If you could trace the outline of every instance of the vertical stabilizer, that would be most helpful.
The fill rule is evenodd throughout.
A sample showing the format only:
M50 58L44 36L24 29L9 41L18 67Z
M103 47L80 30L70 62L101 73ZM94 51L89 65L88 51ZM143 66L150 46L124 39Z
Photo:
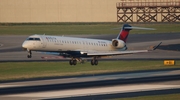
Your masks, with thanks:
M132 29L130 28L131 26L127 24L124 24L117 38L118 39L122 40L122 41L126 42L127 38L129 34L129 31Z

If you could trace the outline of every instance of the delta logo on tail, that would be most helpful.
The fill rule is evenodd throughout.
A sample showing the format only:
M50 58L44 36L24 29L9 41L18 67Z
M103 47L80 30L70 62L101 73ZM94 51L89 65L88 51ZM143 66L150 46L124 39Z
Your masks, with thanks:
M124 25L123 26L119 34L120 34L117 38L124 41L126 43L128 35L129 35L129 31L132 29L125 29L128 27L132 27L130 25L126 24Z

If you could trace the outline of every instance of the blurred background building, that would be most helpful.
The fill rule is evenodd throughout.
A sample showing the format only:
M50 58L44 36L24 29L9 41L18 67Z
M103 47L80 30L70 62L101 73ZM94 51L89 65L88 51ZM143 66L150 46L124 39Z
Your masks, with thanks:
M180 7L180 0L0 0L0 23L22 23L43 22L138 22L138 17L137 16L143 17L148 16L148 14L143 16L143 12L142 7L144 7L147 14L149 7L147 6L155 6L155 4L161 5L160 4L161 2L164 6L168 5L172 7L172 6L177 5L176 12L174 12L178 18L180 14L180 9L177 7ZM121 9L127 9L122 7L129 7L131 6L135 7L134 8L130 9L128 8L126 12ZM161 17L161 14L157 14L157 16L156 16L152 14L151 18ZM138 9L139 9L141 14L138 15L134 13L136 13ZM155 19L157 20L152 20L152 22L157 22L161 20L162 19ZM156 13L156 10L152 10L153 13ZM144 20L148 20L150 18L144 18ZM144 22L141 18L139 22ZM131 10L134 10L132 15ZM136 7L139 7L142 6L141 8L135 8ZM127 16L123 13L125 13L127 12ZM169 8L163 8L165 9L171 9ZM173 9L170 11L174 11L174 7ZM177 22L179 21L177 17ZM149 2L153 2L154 3L149 3ZM157 11L161 12L160 10ZM144 2L143 4L141 3ZM130 15L131 17L128 16ZM121 16L126 16L124 17Z

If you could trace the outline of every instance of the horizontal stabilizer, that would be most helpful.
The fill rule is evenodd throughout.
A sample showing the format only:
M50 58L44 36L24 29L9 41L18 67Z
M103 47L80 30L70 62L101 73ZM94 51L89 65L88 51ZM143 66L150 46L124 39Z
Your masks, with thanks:
M135 29L148 30L156 30L153 28L149 28L137 27L124 27L124 29Z
M124 29L131 29L129 30L134 29L147 30L157 30L153 28L149 28L139 27L124 27ZM118 30L122 28L120 28L111 28L114 30Z

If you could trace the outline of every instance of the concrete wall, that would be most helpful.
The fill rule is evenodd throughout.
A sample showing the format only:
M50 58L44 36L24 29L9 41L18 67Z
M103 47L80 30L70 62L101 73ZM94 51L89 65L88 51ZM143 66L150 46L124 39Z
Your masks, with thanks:
M115 22L117 21L117 17L116 12L117 14L116 6L116 2L120 2L123 0L0 0L0 22L13 22L17 23L28 22ZM145 1L143 0L133 0L136 1ZM151 0L147 0L150 1L158 1L158 0ZM130 0L125 0L131 2ZM160 2L161 1L163 1L163 0L159 0ZM164 0L164 1L166 1L168 0Z

